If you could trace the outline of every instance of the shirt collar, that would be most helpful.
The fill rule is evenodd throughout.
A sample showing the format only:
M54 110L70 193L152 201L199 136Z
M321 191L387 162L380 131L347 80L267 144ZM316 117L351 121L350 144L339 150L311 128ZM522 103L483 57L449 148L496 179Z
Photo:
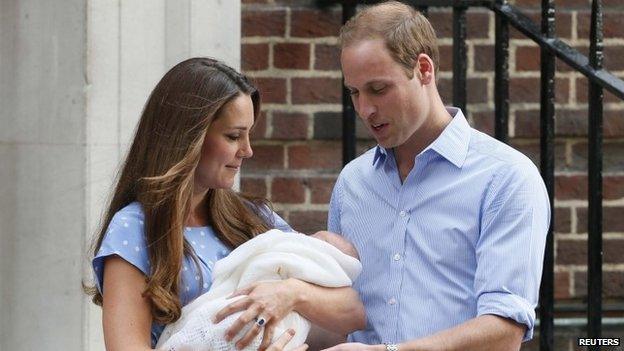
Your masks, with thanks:
M445 128L439 136L426 148L421 153L421 154L430 149L439 154L457 167L461 168L467 156L470 138L470 127L461 109L454 107L447 107L447 112L453 117L451 122ZM378 160L384 161L387 157L389 151L377 144L373 161L374 166Z
M454 107L447 107L447 112L453 117L452 121L448 124L440 135L423 152L429 149L431 149L439 154L457 167L461 168L467 156L471 134L469 125L461 109Z

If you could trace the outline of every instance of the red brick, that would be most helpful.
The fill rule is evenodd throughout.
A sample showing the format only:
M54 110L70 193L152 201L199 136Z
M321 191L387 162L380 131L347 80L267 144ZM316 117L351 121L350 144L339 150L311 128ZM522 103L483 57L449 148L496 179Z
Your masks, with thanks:
M336 45L315 44L315 60L314 69L319 70L340 70L340 48Z
M568 176L560 175L555 178L555 197L560 200L587 199L587 177L583 175L578 175Z
M495 127L494 122L494 111L488 111L486 112L478 112L472 113L472 121L473 121L472 125L474 128L491 136L494 136L494 131Z
M576 97L578 103L588 103L588 90L589 88L588 79L584 77L576 78L576 93L577 91ZM606 103L620 103L623 101L617 97L607 90L603 90L603 101Z
M555 33L558 38L567 39L572 38L572 17L570 12L555 11ZM541 10L523 10L522 12L526 15L540 28L541 26ZM510 26L510 39L528 39L526 35L523 34L517 30L512 26Z
M538 46L535 45L531 46L518 46L516 49L516 55L515 59L516 63L516 71L540 71L540 50Z
M570 110L561 108L555 110L555 134L557 137L564 136L587 136L587 114L586 110ZM519 137L539 137L540 133L540 110L523 110L516 112L516 122L515 135Z
M271 192L271 201L278 203L303 203L305 200L305 189L304 185L300 179L292 178L275 178L272 183Z
M488 80L485 78L467 78L467 103L488 103Z
M624 239L607 239L603 241L603 262L607 264L624 264Z
M282 78L254 78L253 80L257 85L260 92L263 103L286 103L286 80Z
M484 72L490 72L494 70L495 55L494 46L492 45L474 45L474 67L475 71Z
M624 176L607 175L609 176L603 176L603 198L607 200L611 200L624 198Z
M515 139L511 139L510 144L515 148L524 154L532 160L537 167L541 166L540 165L540 149L539 140L528 144L524 143L518 143ZM555 141L555 171L563 170L567 170L566 165L565 144L561 142Z
M620 110L621 111L605 111L603 114L603 135L605 138L609 138L624 137L624 111Z
M617 11L609 12L604 12L603 17L603 35L605 39L624 38L624 27L621 22L622 18L621 10ZM591 11L578 11L577 16L578 23L577 26L577 36L581 39L590 39Z
M570 272L555 272L554 283L554 295L555 299L561 299L570 298Z
M261 111L259 118L256 120L252 129L250 135L251 140L258 140L263 139L265 138L266 130L266 123L267 119L266 115L266 111Z
M342 164L342 149L339 142L324 142L322 143L308 143L304 145L295 145L288 148L289 169L310 169L339 170Z
M578 265L587 263L587 240L575 240L561 239L557 240L556 251L556 265Z
M453 56L452 45L440 45L439 48L440 59L439 66L439 71L442 72L452 72L453 68Z
M608 172L619 172L624 170L624 143L619 143L613 142L609 143L605 142L602 147L603 155L603 171ZM569 168L573 170L587 170L588 164L588 145L584 142L579 143L572 144L572 159Z
M524 103L528 102L533 103L539 103L540 99L540 93L541 83L540 78L519 78L518 77L510 79L509 89L510 103ZM555 101L561 103L567 103L569 99L569 80L565 78L555 78Z
M243 165L243 170L259 170L282 169L284 168L283 146L279 145L260 145L258 146L253 146L253 157L245 161Z
M467 99L468 103L486 103L488 100L488 87L486 78L467 78ZM438 84L438 90L440 94L443 101L452 101L453 85L452 79L443 78L445 79L439 79Z
M279 43L274 45L274 65L276 68L287 69L309 69L310 65L310 45L305 43Z
M292 9L291 16L291 29L290 33L292 37L306 37L310 38L338 36L340 28L342 25L342 19L339 11L332 10L328 10Z
M259 10L243 9L241 16L241 29L243 37L262 36L277 36L281 37L285 35L286 14L286 10Z
M570 176L558 175L555 179L555 195L558 200L583 199L583 200L587 199L587 195L588 179L586 175L576 175ZM624 197L624 176L607 175L603 175L603 199L610 200L618 199Z
M555 213L554 218L555 222L554 231L557 233L571 233L571 208L555 208Z
M435 30L436 34L438 38L452 38L453 30L453 18L452 11L447 9L439 10L436 9L436 11L429 11L429 15L428 17L431 24Z
M560 200L583 199L587 199L587 177L579 175L567 176L560 175L555 177L555 195L556 199Z
M485 10L468 10L466 17L466 33L468 39L483 38L489 38L490 22L490 16L493 16L489 11Z
M248 178L243 176L241 179L241 191L245 193L260 197L267 198L267 189L266 184L264 178Z
M289 223L293 229L306 234L312 234L318 231L327 229L327 212L323 211L291 211L289 217Z
M603 66L606 70L613 71L619 71L624 70L624 61L620 58L624 57L624 46L619 45L617 46L604 46L604 57Z
M341 103L342 95L342 88L341 79L337 78L292 78L292 102L296 104L332 103Z
M325 112L321 111L314 114L314 128L313 138L316 140L342 140L343 135L342 133L343 121L341 112Z
M241 49L241 67L243 71L263 70L268 68L269 50L268 44L242 44Z
M624 232L624 207L603 207L603 221L602 226L603 232ZM577 232L582 233L586 233L588 225L587 222L587 214L588 216L587 208L577 208Z
M602 298L624 298L624 271L607 271L603 273L602 288ZM575 285L574 288L574 297L581 298L585 298L587 295L587 272L576 272L574 276Z
M274 112L273 115L272 126L273 124L272 137L274 139L292 140L295 139L307 139L308 129L308 117L306 114L302 113Z
M336 179L320 178L309 178L309 184L311 195L311 202L314 204L328 204L331 198L331 195Z

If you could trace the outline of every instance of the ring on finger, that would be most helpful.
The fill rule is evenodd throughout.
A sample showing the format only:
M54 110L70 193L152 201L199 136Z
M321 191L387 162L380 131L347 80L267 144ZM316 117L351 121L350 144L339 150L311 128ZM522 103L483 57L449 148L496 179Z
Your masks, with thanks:
M266 319L264 317L258 316L254 318L255 322L255 324L259 327L263 327L266 323Z

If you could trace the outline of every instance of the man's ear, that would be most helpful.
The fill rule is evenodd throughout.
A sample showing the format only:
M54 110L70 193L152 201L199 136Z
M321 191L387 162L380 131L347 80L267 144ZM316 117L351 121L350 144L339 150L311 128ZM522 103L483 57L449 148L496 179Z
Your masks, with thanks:
M428 84L434 81L435 68L432 60L427 54L421 53L416 59L414 70L414 75L420 79L422 84Z

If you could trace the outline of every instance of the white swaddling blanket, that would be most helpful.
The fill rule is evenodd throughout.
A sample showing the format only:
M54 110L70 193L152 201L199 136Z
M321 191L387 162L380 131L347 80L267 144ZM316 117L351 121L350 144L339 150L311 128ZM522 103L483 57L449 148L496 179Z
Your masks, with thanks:
M213 282L210 290L183 308L180 320L166 326L157 344L158 349L182 351L201 350L219 351L224 350L235 350L235 342L243 336L252 325L251 323L245 328L230 342L225 341L225 332L243 312L235 313L215 325L211 320L214 315L225 306L245 296L229 299L225 299L236 290L257 282L283 280L289 278L294 278L325 287L341 287L350 286L360 272L362 267L359 261L326 242L300 233L287 233L274 229L258 236L241 245L215 264L213 272ZM273 341L289 328L295 329L296 333L284 350L289 350L303 344L311 327L309 322L293 310L276 326ZM257 350L261 342L262 332L243 350Z

